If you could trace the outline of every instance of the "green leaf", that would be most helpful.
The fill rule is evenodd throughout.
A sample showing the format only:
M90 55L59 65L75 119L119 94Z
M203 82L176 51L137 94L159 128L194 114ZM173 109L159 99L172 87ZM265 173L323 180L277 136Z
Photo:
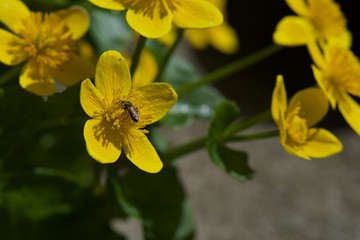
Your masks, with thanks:
M113 50L124 51L128 47L134 36L125 19L125 11L119 12L109 11L97 9L93 9L90 13L92 22L90 28L90 35L94 41L97 47L98 53L104 52L108 50Z
M232 122L238 117L240 112L237 106L234 102L228 101L222 101L217 104L215 110L215 114L210 124L209 133L206 144L209 155L214 164L231 175L232 176L241 181L249 180L253 176L254 172L248 165L246 153L239 151L234 150L224 146L223 137L223 133Z
M187 126L192 123L193 120L198 118L209 119L213 114L213 110L216 104L219 100L224 98L222 94L218 90L211 86L202 86L186 94L181 95L178 100L178 101L166 117L161 120L161 123L175 127L182 127ZM197 80L199 76L195 68L188 62L184 59L176 56L173 56L169 63L168 67L165 72L163 79L174 87L175 90L189 83Z
M191 209L187 205L185 195L176 173L176 169L171 167L164 167L159 174L149 174L134 168L132 169L119 179L116 192L119 204L129 216L137 218L143 223L144 231L146 239L191 239L194 233L194 222L192 218Z

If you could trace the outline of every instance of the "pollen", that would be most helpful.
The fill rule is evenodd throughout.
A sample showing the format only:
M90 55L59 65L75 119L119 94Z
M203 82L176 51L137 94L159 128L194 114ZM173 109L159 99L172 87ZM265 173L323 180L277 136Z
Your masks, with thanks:
M309 135L308 127L306 119L300 116L299 111L300 113L301 107L297 106L287 115L286 120L287 132L292 141L296 143L301 145L306 143Z
M317 36L321 39L328 39L340 35L346 28L346 19L341 10L339 5L331 0L308 0L309 10L309 18L315 28L315 30L319 36Z
M70 59L70 55L75 51L75 43L71 35L69 28L56 14L48 13L32 12L27 19L22 22L22 26L19 33L19 37L23 40L11 44L18 50L14 54L20 58L33 58L40 64L53 68L57 68Z

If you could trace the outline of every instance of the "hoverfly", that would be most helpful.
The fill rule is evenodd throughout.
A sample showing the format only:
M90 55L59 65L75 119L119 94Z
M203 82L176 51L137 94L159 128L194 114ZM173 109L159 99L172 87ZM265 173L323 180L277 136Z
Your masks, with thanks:
M121 103L121 107L129 114L131 118L134 122L138 122L139 118L138 109L129 101L122 101Z

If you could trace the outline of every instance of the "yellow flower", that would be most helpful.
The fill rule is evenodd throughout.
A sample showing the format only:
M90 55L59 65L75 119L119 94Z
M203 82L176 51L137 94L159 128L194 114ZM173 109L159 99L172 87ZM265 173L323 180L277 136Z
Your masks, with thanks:
M0 28L0 62L12 66L27 61L22 70L20 77L20 85L25 89L38 95L45 96L52 95L56 90L54 79L58 80L62 85L69 86L87 77L93 77L94 71L94 64L76 53L76 45L78 40L85 34L89 27L89 17L87 12L83 8L75 7L50 13L32 12L20 1L16 0L5 0L0 3L0 21L8 27L10 32Z
M290 101L288 107L286 92L282 76L279 74L273 93L271 110L273 119L279 128L280 136L280 142L286 151L299 157L309 160L312 158L324 158L336 154L342 150L342 144L332 133L324 129L312 127L322 119L327 113L329 106L328 102L322 91L317 88L308 88L295 94Z
M204 0L122 0L88 0L92 3L100 7L112 10L127 10L126 17L128 24L138 33L148 38L158 38L163 36L169 32L172 24L180 28L206 28L216 26L221 24L223 20L223 17L220 11L212 4Z
M317 82L327 97L333 109L337 107L347 122L358 135L360 135L360 106L349 94L360 97L360 63L358 58L348 48L344 48L335 44L327 44L323 46L323 54L316 45L311 45L310 50L311 55L316 65L312 65L313 72Z
M291 46L296 46L305 45L312 41L316 40L322 43L333 41L339 42L344 46L349 46L351 43L351 35L346 26L346 19L340 8L340 6L332 0L286 0L288 6L299 16L286 16L279 22L273 35L274 42L280 45Z
M95 87L89 79L84 80L81 85L80 96L81 104L84 110L91 118L85 123L84 130L84 136L88 152L93 158L101 163L111 163L116 161L119 157L123 148L128 159L145 172L156 173L162 169L162 163L155 149L145 135L148 131L144 129L146 125L150 124L159 120L167 114L177 100L177 94L169 84L165 83L152 83L136 89L131 89L131 80L128 65L120 53L112 50L102 54L96 66L95 81Z
M224 22L220 25L215 27L203 29L189 29L185 31L184 35L189 42L192 47L196 49L202 50L210 46L214 47L217 50L225 54L233 54L237 52L239 48L239 42L236 31L226 22ZM170 33L159 39L163 43L167 45L171 45L175 42L176 35L175 31L171 31ZM226 0L206 0L216 5L225 17L226 13Z

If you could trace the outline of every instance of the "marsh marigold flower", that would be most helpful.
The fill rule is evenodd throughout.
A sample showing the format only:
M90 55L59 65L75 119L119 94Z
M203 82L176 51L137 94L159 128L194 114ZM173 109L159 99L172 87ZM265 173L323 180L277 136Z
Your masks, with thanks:
M165 83L151 83L135 89L131 89L131 80L128 65L126 61L121 54L112 50L102 54L96 66L95 79L95 87L89 79L84 80L81 85L80 96L80 101L84 111L92 118L85 123L84 130L84 136L88 152L93 158L101 163L111 163L116 161L123 150L129 160L142 170L148 172L155 173L161 170L162 163L155 149L145 135L148 131L144 129L147 125L159 120L167 114L177 100L177 94L169 84Z
M290 46L296 46L305 45L312 41L316 40L321 43L332 41L340 43L344 46L349 46L351 43L351 35L346 26L346 19L340 8L340 6L332 0L286 0L287 5L298 15L296 16L286 16L279 22L273 35L273 38L276 44Z
M221 24L223 20L223 17L220 11L212 4L204 0L124 0L88 0L92 3L100 7L112 10L127 10L126 17L128 24L139 34L148 38L158 38L163 36L168 33L171 29L172 24L180 28L206 28L216 26Z
M38 95L45 96L52 95L56 90L54 79L55 79L65 86L69 86L87 77L92 77L94 73L94 64L85 58L79 56L76 52L77 48L77 44L76 40L80 39L87 31L89 27L89 17L87 12L82 8L78 7L74 7L50 13L32 12L20 1L16 0L3 0L0 4L0 22L4 23L10 31L0 29L0 62L8 65L13 66L26 61L20 75L20 85L25 89Z
M330 156L339 152L342 150L342 143L330 132L321 128L313 128L327 113L329 105L327 100L321 89L315 88L308 88L299 92L293 96L288 106L286 92L282 76L280 74L277 78L276 85L273 92L271 110L273 119L279 128L280 138L280 142L286 151L299 157L309 160L312 158L322 158Z
M310 53L316 65L312 65L312 69L316 80L320 87L324 92L334 110L337 106L346 121L359 136L360 134L360 106L350 95L360 97L360 63L358 58L354 55L350 49L334 44L326 44L321 50L316 45L312 45Z

